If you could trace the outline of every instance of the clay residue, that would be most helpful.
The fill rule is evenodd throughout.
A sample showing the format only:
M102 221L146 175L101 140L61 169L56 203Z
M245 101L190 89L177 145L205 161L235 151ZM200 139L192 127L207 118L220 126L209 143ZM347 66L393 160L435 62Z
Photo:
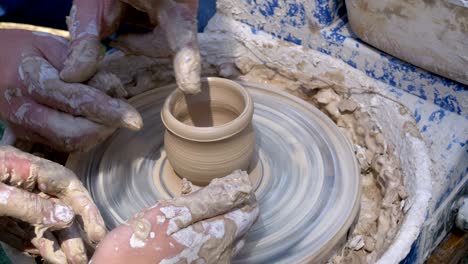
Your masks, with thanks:
M362 186L361 208L356 226L351 234L350 239L339 255L331 259L332 263L374 263L392 242L404 217L402 208L403 200L408 198L403 186L402 176L400 172L398 159L394 156L391 146L387 145L381 130L366 111L347 95L338 93L332 87L320 89L307 95L299 91L293 93L312 103L333 119L341 130L354 145L356 157L360 166Z
M185 228L190 223L216 216L223 212L227 212L233 209L243 205L250 201L253 193L250 181L246 172L238 170L223 178L217 179L213 179L210 184L206 187L186 195L162 204L161 211L165 214L167 219L173 220L176 227L167 230L171 234L182 228ZM188 216L184 217L183 211L187 211ZM187 218L191 219L184 221ZM171 212L178 212L172 214Z
M185 178L183 178L182 183L181 194L183 195L187 195L200 189L202 188L195 185L191 184L193 183L189 181Z
M152 227L151 222L144 218L144 214L142 213L138 213L130 222L130 226L132 227L133 231L134 232L132 238L134 238L130 240L130 245L135 248L134 241L135 240L137 240L142 242L143 244L149 237L150 239L150 233L152 229Z

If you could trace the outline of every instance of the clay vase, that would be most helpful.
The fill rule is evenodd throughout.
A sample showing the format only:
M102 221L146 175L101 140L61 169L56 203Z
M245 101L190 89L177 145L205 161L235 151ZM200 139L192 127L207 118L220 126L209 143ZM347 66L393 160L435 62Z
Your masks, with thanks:
M255 141L255 135L252 126L252 120L254 109L253 101L246 89L236 82L226 79L210 77L203 79L201 93L194 95L186 95L178 89L172 92L166 100L161 113L162 120L166 128L164 140L165 148L168 159L176 173L182 178L186 178L196 185L206 186L212 179L226 176L238 169L247 171L254 151Z

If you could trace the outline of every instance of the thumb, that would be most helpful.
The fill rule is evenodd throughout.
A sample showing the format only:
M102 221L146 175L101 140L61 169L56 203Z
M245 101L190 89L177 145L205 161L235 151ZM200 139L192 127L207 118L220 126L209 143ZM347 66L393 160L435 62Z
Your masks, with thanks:
M111 34L116 29L125 7L118 1L75 0L67 20L71 40L68 49L67 57L64 63L64 67L60 73L61 79L67 82L83 82L91 78L97 70L99 60L104 54L104 49L99 40Z
M59 76L66 82L83 82L87 80L96 72L99 58L101 55L101 50L99 34L100 26L99 20L98 18L97 1L75 1L75 4L72 6L69 17L66 17L71 39L68 51L67 58L64 63L64 67Z

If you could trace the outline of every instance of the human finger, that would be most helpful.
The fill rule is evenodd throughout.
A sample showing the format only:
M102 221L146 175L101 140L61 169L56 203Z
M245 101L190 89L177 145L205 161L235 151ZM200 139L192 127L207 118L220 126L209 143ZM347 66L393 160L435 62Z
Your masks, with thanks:
M101 45L99 38L96 36L87 36L89 37L79 39L81 40L71 42L67 58L64 63L64 67L60 72L60 78L66 82L72 83L76 83L83 82L89 79L96 71L98 66L98 62L100 58L104 55L104 49Z
M259 208L257 202L247 205L241 208L232 211L222 216L226 219L234 224L235 228L235 234L231 243L233 243L242 239L253 225L257 219L259 215Z
M198 7L198 0L192 0L176 1L174 0L162 0L157 11L158 17L161 27L164 31L170 48L174 53L174 69L178 86L184 93L193 94L200 92L201 88L200 80L201 70L201 60L197 37L197 22L196 18Z
M82 117L75 117L65 113L47 107L39 104L31 99L23 96L20 96L12 98L9 102L9 106L10 114L8 118L9 123L15 124L25 130L30 130L46 139L48 144L59 150L67 152L86 150L96 145L104 140L115 131L116 128L103 126Z
M35 53L41 54L53 67L59 69L63 68L63 64L67 54L67 48L69 44L69 40L63 37L55 35L50 33L42 32L31 31L30 33L32 38L30 41L35 44L35 46L38 50L33 52L32 50L22 55L25 56Z
M39 253L44 259L47 263L56 264L60 264L67 263L66 257L64 253L61 249L56 239L50 231L46 231L42 236L36 236L32 238L31 242L39 251Z
M72 171L60 165L45 159L39 158L27 153L22 152L12 147L0 147L0 175L2 179L9 179L11 185L17 185L22 186L26 181L29 185L34 184L41 191L52 196L56 197L65 204L71 207L76 215L77 220L82 222L88 239L93 242L98 242L105 236L106 230L104 222L96 206L93 202L88 192ZM46 203L53 203L49 199ZM5 172L2 176L1 172Z
M70 11L70 16L66 19L70 33L71 40L68 52L67 59L65 60L64 67L60 73L60 77L67 82L83 82L89 79L97 71L98 62L104 51L100 43L100 39L112 33L117 27L121 17L125 9L125 5L119 1L115 0L107 1L83 0L75 1Z
M37 179L38 185L40 190L57 197L72 208L77 216L77 220L82 223L88 239L92 242L97 243L105 236L106 230L104 222L100 214L98 209L92 200L89 194L83 185L69 169L46 160L41 159L36 163L38 168Z
M194 257L191 261L195 261L202 259L208 263L229 263L236 250L236 243L247 231L253 224L258 214L258 207L255 205L248 205L243 208L232 211L233 215L223 215L197 222L190 226L180 230L170 236L178 243L185 248L182 252L178 254L170 255L163 260L163 262L176 263L180 261L190 261L187 257L187 252L193 252Z
M159 209L164 215L168 222L167 235L171 235L179 230L199 221L223 214L230 211L235 208L243 205L251 199L254 194L247 173L243 171L238 170L227 176L222 178L212 180L209 185L195 192L166 201L159 202Z
M65 255L67 260L69 264L86 264L88 260L85 245L81 234L81 230L77 221L73 221L71 225L65 228L54 231L53 234ZM56 198L43 193L39 193L47 197L53 201L61 202Z
M40 197L36 194L0 183L0 216L8 216L31 224L35 226L39 232L49 229L59 229L69 226L74 217L73 211L65 205L46 199Z
M40 56L34 55L24 57L20 66L20 77L27 87L27 91L37 102L63 111L70 114L82 116L98 123L113 127L120 126L135 130L141 129L143 123L141 117L137 110L127 103L119 99L114 99L95 89L84 84L63 82L59 77L58 72L47 60Z
M65 255L69 264L84 264L88 263L88 259L86 254L86 250L80 233L79 227L75 221L71 226L54 232L56 235L61 248Z

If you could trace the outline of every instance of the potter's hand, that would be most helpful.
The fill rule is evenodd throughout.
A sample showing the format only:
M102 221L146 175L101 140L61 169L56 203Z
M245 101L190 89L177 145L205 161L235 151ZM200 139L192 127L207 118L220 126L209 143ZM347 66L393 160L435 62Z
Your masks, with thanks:
M67 151L73 151L88 148L100 142L113 132L117 126L121 126L133 129L139 129L142 125L142 118L134 108L121 100L113 99L92 87L83 84L67 83L60 80L58 72L66 56L67 43L65 39L44 33L21 30L0 30L0 38L2 42L0 46L0 64L2 68L0 75L0 119L8 123L17 137L51 145L57 149Z
M196 18L198 6L198 0L162 0L158 1L146 0L75 0L68 20L71 42L68 55L64 68L60 73L60 77L66 82L81 82L90 79L96 72L99 59L102 55L100 40L113 34L121 22L151 27L154 31L149 34L138 34L127 37L126 41L131 42L134 49L126 51L134 54L150 56L158 56L162 53L168 53L167 49L174 54L174 69L177 83L180 89L187 93L196 93L200 91L200 74L201 70L200 57L197 39L197 23Z
M198 190L187 195L170 200L158 202L155 206L139 213L126 224L120 226L108 234L98 247L92 259L93 264L112 263L228 263L243 245L243 237L253 224L258 216L258 209L253 191L246 172L237 171L232 174L221 179L215 179L206 187Z
M22 152L12 147L2 146L0 150L0 239L18 249L43 256L46 261L52 263L76 263L87 263L87 259L84 244L80 234L80 229L78 221L84 226L86 242L99 242L104 236L106 232L104 222L90 196L82 184L72 172L64 167L47 160Z

